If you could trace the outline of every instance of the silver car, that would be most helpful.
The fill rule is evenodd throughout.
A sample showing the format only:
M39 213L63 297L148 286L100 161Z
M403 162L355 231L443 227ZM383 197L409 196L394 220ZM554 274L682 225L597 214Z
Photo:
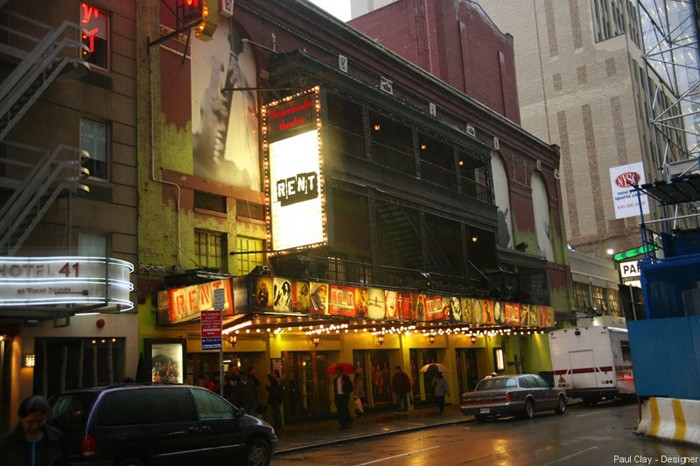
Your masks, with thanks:
M489 417L510 416L514 415L526 418L532 418L536 411L540 411L552 409L558 414L564 414L566 410L566 394L563 389L551 386L540 375L528 374L522 375L507 375L490 377L480 381L473 392L466 392L461 395L460 410L466 415L474 415L477 421L482 422Z

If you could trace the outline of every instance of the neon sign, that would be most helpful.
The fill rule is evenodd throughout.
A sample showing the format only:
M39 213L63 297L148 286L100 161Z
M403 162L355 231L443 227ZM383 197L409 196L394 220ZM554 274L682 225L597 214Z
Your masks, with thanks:
M102 312L116 310L123 312L133 308L133 302L129 299L133 286L129 278L134 269L132 264L123 260L109 258L76 256L72 257L0 257L0 308L10 306L15 307L53 305L73 306L78 305L97 305Z
M80 17L81 27L83 28L82 41L86 47L83 51L83 58L90 63L106 68L107 63L108 22L109 18L106 12L86 3L81 3Z

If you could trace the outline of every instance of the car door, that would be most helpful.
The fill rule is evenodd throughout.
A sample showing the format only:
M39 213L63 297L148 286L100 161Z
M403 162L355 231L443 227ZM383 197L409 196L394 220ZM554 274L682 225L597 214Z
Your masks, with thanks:
M200 423L210 439L210 455L212 459L223 461L226 465L234 459L239 458L244 454L247 431L242 426L243 422L235 407L218 395L208 390L192 387L190 389L195 401Z
M141 397L145 405L143 409L150 421L150 436L151 460L152 464L174 465L175 464L190 465L207 459L206 455L211 442L207 430L203 429L199 421L194 401L186 387L152 387L148 389L142 390Z
M528 392L531 394L535 401L535 409L538 410L546 409L547 403L546 395L543 390L538 383L534 375L528 375L523 375L522 378L527 381L528 388Z
M543 404L542 409L552 409L556 407L558 402L558 391L551 387L549 383L540 376L538 375L533 375L533 377L539 386L542 394Z

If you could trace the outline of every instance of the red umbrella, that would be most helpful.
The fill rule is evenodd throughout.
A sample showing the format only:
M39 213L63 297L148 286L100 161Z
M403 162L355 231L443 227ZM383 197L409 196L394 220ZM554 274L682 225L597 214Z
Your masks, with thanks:
M328 374L335 374L337 369L340 368L343 370L343 374L347 375L354 373L354 367L352 364L345 362L337 362L330 365L327 370Z

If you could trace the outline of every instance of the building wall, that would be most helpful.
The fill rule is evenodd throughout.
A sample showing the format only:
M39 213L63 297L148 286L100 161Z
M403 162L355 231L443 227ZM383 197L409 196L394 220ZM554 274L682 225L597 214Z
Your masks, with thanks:
M475 2L456 2L449 0L426 2L418 0L403 0L394 2L367 15L353 19L348 23L353 27L367 34L384 46L516 123L520 123L516 85L512 37L499 31ZM405 18L397 22L395 18Z
M639 244L638 218L615 219L609 173L610 168L643 160L643 154L649 154L647 129L639 109L643 98L635 81L639 75L639 52L625 34L595 43L590 2L581 1L562 3L545 0L526 5L516 1L484 1L479 2L498 27L514 36L519 99L523 126L545 140L560 145L562 158L559 172L561 180L566 225L569 241L578 251L605 258L607 249L623 250ZM647 182L652 173L647 170Z
M108 151L108 175L106 179L93 176L83 181L90 189L90 193L75 195L69 211L65 196L57 200L16 255L33 257L79 255L81 233L107 237L107 256L136 263L137 253L136 124L136 40L135 36L136 10L134 1L114 2L95 0L88 3L108 13L110 17L109 50L109 68L92 67L88 73L80 73L80 67L65 69L63 74L53 81L1 143L29 145L51 153L62 144L72 148L81 148L80 118L86 118L103 122L109 126ZM21 329L12 342L12 357L11 380L2 381L10 386L10 406L2 409L0 423L5 423L9 412L11 425L15 425L17 405L27 396L42 391L34 385L35 369L21 367L21 355L35 352L36 338L74 340L85 338L119 338L125 341L125 372L134 374L138 356L136 313L72 318L35 322L21 317L21 309L0 310L0 324L18 323ZM9 1L2 10L9 15L20 14L56 30L65 22L81 25L81 2L76 0L56 1L48 9L42 1ZM4 55L0 67L3 78L17 65ZM19 30L25 34L36 34L40 40L48 30L33 26ZM72 228L69 234L64 233L67 215L71 216ZM81 39L77 29L68 28L71 39ZM9 19L6 23L10 31L20 23ZM103 319L106 324L103 328L94 326L97 319ZM76 48L63 53L80 53ZM12 148L5 155L12 156Z

